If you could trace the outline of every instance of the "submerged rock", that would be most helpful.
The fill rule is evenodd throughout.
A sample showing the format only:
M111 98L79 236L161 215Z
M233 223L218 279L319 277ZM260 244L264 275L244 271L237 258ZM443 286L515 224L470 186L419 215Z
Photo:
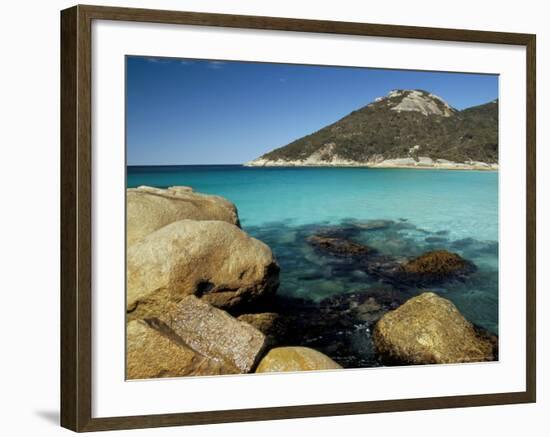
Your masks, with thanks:
M321 310L327 318L334 317L344 319L348 317L350 326L355 326L359 323L366 323L370 326L386 313L391 310L395 309L407 299L404 296L400 291L389 288L381 288L383 287L342 294L329 297L320 302ZM343 319L338 322L341 325L345 324Z
M208 358L176 341L167 337L151 327L146 322L134 320L127 324L127 334L126 375L128 379L142 379L164 377L193 376L228 374L238 373L238 369L222 361Z
M168 225L150 234L129 248L127 254L127 311L131 312L130 318L144 318L151 317L163 312L163 308L167 303L176 302L184 296L194 294L218 307L231 308L247 304L275 293L279 282L279 267L269 247L260 241L249 236L237 226L221 221L205 221L183 220Z
M476 270L475 266L471 262L464 259L457 254L443 250L437 250L428 252L401 265L399 272L399 276L408 281L415 282L427 282L431 283L443 281L452 278L460 278Z
M311 300L278 295L273 299L273 308L269 311L275 311L279 314L284 324L285 330L281 332L281 337L277 336L277 345L286 345L310 347L330 357L345 368L355 368L379 366L381 365L371 343L370 329L379 318L389 310L397 308L405 299L399 291L387 288L373 288L357 292L337 294L317 302Z
M270 350L260 362L255 373L301 371L325 370L332 369L341 369L341 366L327 356L313 349L305 347L278 347Z
M430 236L425 238L425 242L427 243L436 244L440 244L445 243L448 241L447 238L442 237L438 236Z
M347 222L337 225L313 226L307 234L311 234L320 236L338 238L343 239L347 239L357 237L361 233L362 229L357 226L355 222Z
M338 256L365 256L372 252L372 249L366 246L359 244L347 239L330 236L320 235L313 235L307 238L307 242L319 250Z
M402 266L404 271L408 273L421 274L435 274L440 273L444 275L455 272L458 270L462 270L467 267L468 262L455 253L452 253L445 250L437 250L425 253L409 261Z
M391 220L380 219L376 219L378 220L371 220L364 222L360 222L354 223L357 227L363 230L370 231L386 229L395 223Z
M407 364L434 364L490 361L494 360L493 347L490 341L478 335L472 324L465 319L452 302L431 292L426 292L411 299L395 310L387 313L376 323L373 334L374 343L378 352L390 363Z
M248 373L253 369L260 357L266 345L266 339L264 335L250 324L237 320L224 311L216 308L202 301L194 296L187 296L178 303L170 306L167 312L156 318L150 319L150 323L161 331L177 338L184 344L206 357L218 360L235 368L242 373Z
M383 313L383 307L381 303L377 301L374 297L369 297L368 299L361 303L357 305L354 309L359 319L366 322L372 322L378 320Z
M127 246L132 245L147 235L173 222L185 219L200 220L220 220L239 226L237 210L234 204L222 197L194 192L191 187L172 187L164 189L142 186L138 188L127 189Z
M414 286L421 287L453 280L464 280L470 274L476 271L476 266L471 262L462 258L458 254L449 252L445 250L437 250L425 253L413 259L401 261L399 259L386 256L381 256L370 259L366 265L366 270L370 275L378 277L384 281L398 287L409 286Z

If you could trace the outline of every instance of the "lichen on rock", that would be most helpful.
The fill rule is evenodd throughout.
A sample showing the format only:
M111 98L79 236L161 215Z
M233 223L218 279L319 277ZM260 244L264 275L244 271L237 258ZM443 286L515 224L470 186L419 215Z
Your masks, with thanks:
M488 339L482 337L477 333L472 324L465 319L453 303L432 292L425 292L420 295L410 299L395 310L388 312L376 323L373 333L374 343L378 351L389 363L406 364L441 364L488 361L494 360L493 345Z

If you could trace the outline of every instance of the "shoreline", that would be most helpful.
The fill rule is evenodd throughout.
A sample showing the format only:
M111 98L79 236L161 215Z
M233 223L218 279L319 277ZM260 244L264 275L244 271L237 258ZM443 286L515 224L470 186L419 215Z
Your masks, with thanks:
M273 161L271 162L258 164L249 162L242 164L243 167L258 168L339 168L357 168L380 169L408 169L431 170L464 170L471 171L498 172L499 168L498 164L475 165L455 163L458 165L437 165L385 164L350 163L348 164L342 163L334 164L310 163L296 163L290 162L280 163Z

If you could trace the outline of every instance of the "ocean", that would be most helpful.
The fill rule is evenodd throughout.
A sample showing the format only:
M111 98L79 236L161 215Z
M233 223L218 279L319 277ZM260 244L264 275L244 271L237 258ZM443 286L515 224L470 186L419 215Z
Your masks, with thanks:
M416 256L433 249L446 249L459 254L477 265L477 270L464 282L455 281L429 288L453 302L467 319L493 333L498 334L498 172L415 169L318 168L253 168L236 165L213 165L209 166L128 166L127 171L127 187L146 185L162 188L177 185L191 186L195 191L224 196L237 206L242 227L246 232L268 244L275 254L281 267L279 295L319 302L330 297L367 290L381 285L359 268L342 268L342 261L319 253L306 242L307 237L328 228L355 229L351 239L376 249L379 253L403 258ZM406 291L414 296L422 291L411 289Z

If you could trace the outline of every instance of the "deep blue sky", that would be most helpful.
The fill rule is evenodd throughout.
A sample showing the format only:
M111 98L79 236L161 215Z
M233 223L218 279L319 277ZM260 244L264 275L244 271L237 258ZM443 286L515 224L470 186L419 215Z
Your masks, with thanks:
M127 157L129 165L222 164L243 163L305 135L313 132L384 95L393 89L423 89L436 94L458 109L485 103L498 97L498 76L484 75L338 67L326 67L240 62L226 62L136 57L127 57Z

